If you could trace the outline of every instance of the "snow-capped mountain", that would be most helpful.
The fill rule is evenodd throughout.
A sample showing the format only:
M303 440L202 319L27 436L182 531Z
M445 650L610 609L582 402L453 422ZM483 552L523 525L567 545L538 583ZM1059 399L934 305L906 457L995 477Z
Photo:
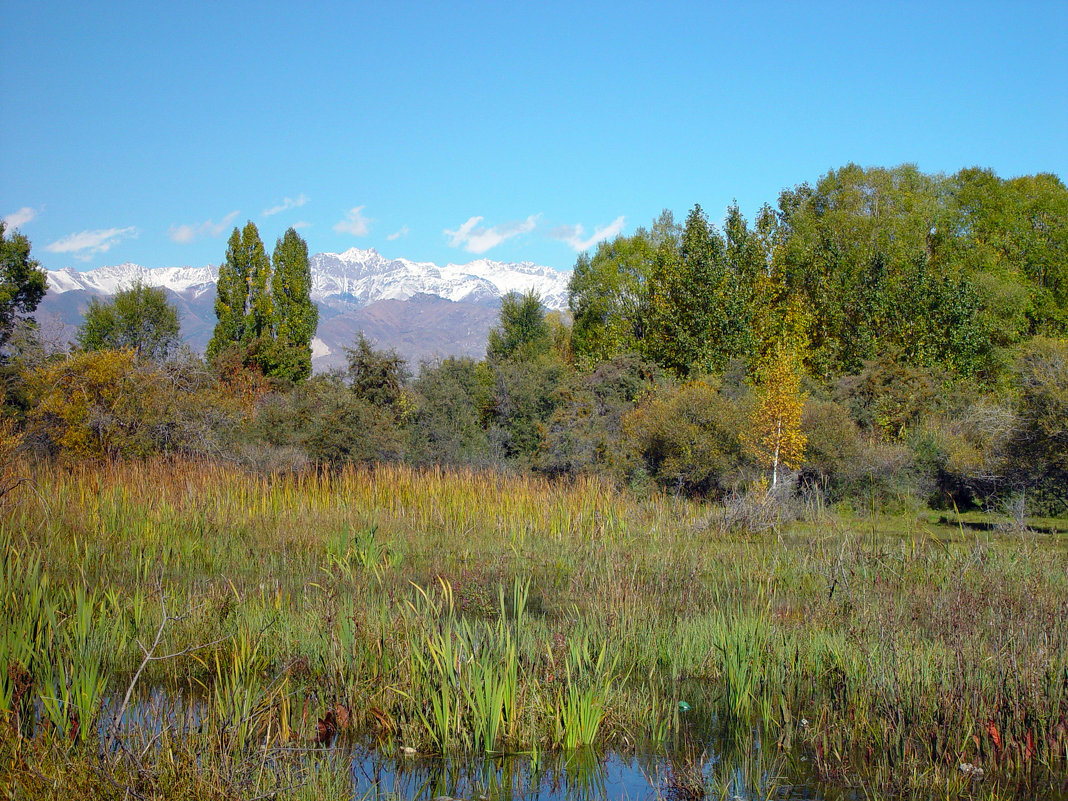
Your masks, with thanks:
M339 254L321 253L311 257L312 297L320 309L319 327L313 346L313 363L318 370L345 364L344 348L352 343L357 332L362 331L383 347L394 347L414 364L425 358L456 355L483 356L490 328L496 323L498 303L506 292L536 290L548 309L566 309L569 274L529 263L503 263L482 258L463 265L449 264L442 267L432 263L386 258L374 250L353 249ZM56 343L73 339L91 298L108 296L137 282L164 288L179 311L183 337L194 350L203 351L215 325L214 304L218 267L147 268L128 263L81 272L70 268L48 272L49 291L35 314L42 328Z
M505 263L482 259L461 265L451 264L441 267L429 262L416 262L401 258L387 259L373 249L363 250L354 248L341 254L321 253L311 257L312 299L318 302L336 299L366 305L382 300L407 300L418 294L431 295L456 302L494 302L510 291L524 292L534 288L548 309L561 309L567 306L567 284L571 274L530 263ZM146 268L129 263L81 272L70 268L48 272L49 291L58 294L81 289L95 295L110 295L139 281L148 286L164 287L178 294L191 293L197 296L214 290L218 275L218 267Z
M312 298L317 301L338 297L354 298L365 304L387 299L406 300L418 294L427 294L458 302L493 302L510 291L524 292L533 289L539 293L545 306L551 309L564 309L567 304L567 285L570 275L545 266L537 266L532 263L505 263L482 259L461 265L451 264L441 267L429 262L416 262L401 258L387 259L373 249L365 250L354 248L340 254L323 253L313 256L310 261L312 276Z
M84 290L96 295L110 295L129 287L138 281L147 286L163 287L178 293L191 291L197 294L214 290L218 275L218 269L212 266L200 267L147 268L131 263L120 264L87 271L79 271L69 268L48 272L49 293L60 294L70 291Z

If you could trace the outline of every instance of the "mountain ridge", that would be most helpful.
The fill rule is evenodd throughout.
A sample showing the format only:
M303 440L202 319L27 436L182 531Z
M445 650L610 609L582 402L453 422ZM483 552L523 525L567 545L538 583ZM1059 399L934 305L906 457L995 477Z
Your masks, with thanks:
M561 310L567 307L567 286L571 274L529 262L500 262L482 258L463 264L437 264L383 256L377 250L352 248L342 253L318 253L309 258L312 279L311 296L320 310L320 323L313 346L313 367L320 371L345 364L344 349L361 329L382 347L391 347L414 363L427 358L482 355L502 297L509 291L537 291L545 308ZM71 268L47 271L49 289L35 316L51 340L73 339L91 300L110 296L136 282L163 288L179 311L183 338L193 350L203 352L214 326L214 301L218 270L217 266L148 268L128 262L80 272Z

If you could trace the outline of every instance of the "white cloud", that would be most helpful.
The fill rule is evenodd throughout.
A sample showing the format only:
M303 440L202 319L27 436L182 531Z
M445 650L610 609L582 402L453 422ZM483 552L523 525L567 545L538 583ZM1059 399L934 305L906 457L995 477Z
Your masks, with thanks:
M409 227L405 225L397 231L387 236L387 240L392 241L402 237L407 236L410 232Z
M217 223L210 219L198 224L190 224L172 225L167 234L171 240L179 244L188 244L203 236L219 237L238 215L239 211L235 211L228 214Z
M307 228L312 226L312 223L303 220L294 223L289 227L291 227L297 230Z
M470 253L481 254L511 238L532 231L536 226L539 215L531 215L526 220L511 222L489 228L478 227L483 219L481 216L471 217L455 231L445 230L444 232L449 238L449 244L453 247L462 247Z
M560 226L550 233L551 237L565 242L578 252L587 250L600 241L612 238L621 233L625 224L625 216L620 216L607 225L597 227L589 238L583 240L584 229L581 224Z
M15 229L35 219L39 214L41 210L28 207L23 207L8 215L4 216L4 221L8 229Z
M263 212L263 216L271 216L293 208L301 207L308 203L309 199L305 194L301 193L296 199L285 197L282 203L268 209Z
M123 228L114 228L80 232L71 234L46 246L45 250L55 253L71 253L75 258L85 261L90 260L94 254L106 252L125 238L137 237L138 231L134 226Z
M347 212L345 218L334 225L333 230L339 233L347 233L356 236L365 236L369 233L370 225L373 220L365 217L362 213L365 206L360 206L354 208Z

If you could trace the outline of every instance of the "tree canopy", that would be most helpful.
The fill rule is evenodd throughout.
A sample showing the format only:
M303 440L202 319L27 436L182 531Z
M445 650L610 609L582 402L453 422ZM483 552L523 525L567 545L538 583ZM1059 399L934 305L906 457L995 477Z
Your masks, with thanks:
M5 222L0 218L0 348L7 343L17 321L32 315L47 290L47 275L37 261L30 257L31 244L28 238L16 230L8 236Z
M503 297L499 318L500 324L490 332L487 356L492 362L513 359L529 359L548 351L552 343L551 332L538 294L532 290L523 295L511 291Z
M86 350L132 349L141 357L158 360L167 358L180 341L179 335L180 325L177 311L168 301L164 289L136 283L131 287L120 291L109 300L92 299L78 335L79 344Z
M217 360L224 352L238 349L241 363L258 369L265 375L297 381L307 378L311 370L311 343L318 321L318 312L310 297L311 282L306 243L292 227L277 241L272 260L268 257L255 225L249 220L241 231L235 228L230 237L224 263L220 266L215 307L217 323L207 350L208 359Z
M804 345L806 371L823 379L859 371L865 362L889 353L907 364L992 380L1005 363L1001 352L1035 335L1062 336L1068 332L1068 190L1056 176L1045 174L1002 180L988 170L964 169L952 176L924 174L911 164L893 168L864 168L851 164L823 175L815 185L802 184L781 192L776 209L764 206L750 225L735 204L728 208L721 234L698 205L691 210L679 236L654 239L645 230L601 244L592 256L584 254L577 260L569 294L575 329L572 344L579 361L598 361L628 351L640 353L680 376L722 370L733 358L753 363L787 338Z

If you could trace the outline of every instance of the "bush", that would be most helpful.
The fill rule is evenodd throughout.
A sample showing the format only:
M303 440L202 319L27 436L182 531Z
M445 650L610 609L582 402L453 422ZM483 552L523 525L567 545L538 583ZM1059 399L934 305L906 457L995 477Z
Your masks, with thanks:
M544 440L535 462L536 469L554 475L602 474L622 478L624 467L619 445L623 438L623 418L634 409L635 404L661 380L662 374L657 366L634 355L625 355L607 361L591 372L576 376L559 391L557 410L547 424Z
M860 374L841 377L836 388L836 400L848 407L854 420L862 429L874 432L887 441L901 441L920 421L925 414L937 409L939 379L931 372L899 362L888 356L866 363Z
M241 452L268 465L272 463L289 464L299 468L307 461L333 466L354 463L363 464L400 459L404 452L402 430L389 410L375 407L344 384L338 374L315 377L287 392L265 396L259 403L255 419L250 429L252 449L247 442Z
M418 377L412 384L413 413L410 430L412 461L425 464L486 466L490 461L489 441L481 423L480 410L486 403L484 386L479 382L478 363L468 358L448 358L435 365L424 364Z
M817 488L830 500L841 500L844 490L842 484L844 477L849 474L862 449L861 435L847 408L841 404L830 401L815 400L810 398L805 405L802 416L802 429L806 436L805 460L800 472L799 481L802 487Z
M775 487L770 486L765 478L743 489L735 488L725 495L720 515L714 515L710 521L712 525L719 524L724 530L756 534L795 520L801 515L802 504L794 493L796 483L793 475L785 475Z
M1037 337L1020 350L1015 366L1013 379L1017 394L1017 413L1019 422L1008 445L1008 472L1014 485L1021 490L1030 489L1041 503L1042 511L1068 510L1068 340Z
M479 379L488 389L484 414L491 450L500 458L526 469L532 464L541 446L547 425L562 399L558 391L567 374L567 368L555 354L549 352L527 361L510 360L494 363L484 363Z
M217 384L201 363L195 360L158 364L140 361L133 350L74 353L35 369L28 379L35 403L28 417L29 433L40 446L72 456L87 458L134 458L166 453L219 454L221 440L237 421L239 407Z
M702 496L720 496L726 489L739 483L745 462L740 433L748 418L744 402L732 402L720 393L716 384L708 381L694 381L679 386L662 389L646 398L638 407L624 418L624 445L629 475L649 475L662 487L674 492Z
M924 470L917 462L913 451L905 444L872 439L862 443L855 458L846 465L837 482L841 498L853 498L862 508L891 509L910 508L930 497L935 485L935 477Z

